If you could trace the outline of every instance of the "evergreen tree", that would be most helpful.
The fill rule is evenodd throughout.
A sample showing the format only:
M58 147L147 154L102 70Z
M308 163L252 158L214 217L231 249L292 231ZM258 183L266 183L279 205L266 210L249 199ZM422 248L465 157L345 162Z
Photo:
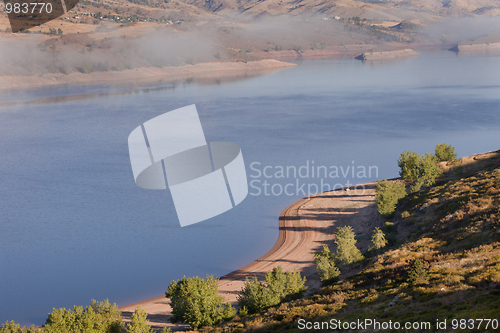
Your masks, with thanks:
M370 251L378 251L387 245L388 241L386 240L384 232L379 228L377 226L374 230L372 237L372 242L369 248Z
M337 246L336 259L340 261L345 265L349 266L364 259L364 257L356 246L355 234L351 226L346 226L338 228L336 233L335 242Z
M418 154L414 152L404 151L400 156L398 163L400 170L399 175L406 181L411 182L417 180L418 176L419 176L418 169L420 158Z
M336 264L335 256L329 249L328 245L324 245L322 250L317 251L314 255L314 262L321 281L330 281L337 278L341 273L339 269Z
M129 333L151 333L153 332L148 324L147 315L145 311L142 307L138 306L136 310L134 312L131 317L131 321L129 325L127 325L126 332Z
M379 214L385 217L391 217L396 210L396 206L399 200L403 198L407 195L405 186L403 182L397 181L379 180L377 184L375 196L377 207Z
M408 282L409 282L416 285L420 284L424 284L428 282L427 271L424 269L422 261L418 257L414 262L411 269L409 270L408 275Z

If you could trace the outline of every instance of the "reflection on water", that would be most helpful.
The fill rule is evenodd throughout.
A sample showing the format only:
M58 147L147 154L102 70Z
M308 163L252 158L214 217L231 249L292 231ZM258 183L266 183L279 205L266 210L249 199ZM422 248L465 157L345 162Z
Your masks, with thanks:
M72 94L59 96L39 97L32 99L18 101L0 102L0 107L5 107L26 105L35 104L33 105L46 104L53 104L63 102L71 102L82 101L82 100L108 96L124 95L129 94L146 93L158 91L171 90L175 89L179 83L173 83L169 86L164 86L152 88L130 88L125 90L117 91L112 91L100 93ZM190 82L185 81L184 84L189 84Z
M87 93L83 94L77 92L85 86L75 85L73 89L69 94L39 97L29 99L23 98L23 95L31 95L37 91L49 91L55 89L52 87L48 88L34 89L22 91L19 97L19 90L8 90L0 91L0 107L7 107L25 104L41 104L76 101L104 96L156 92L167 90L172 90L182 86L194 84L199 85L217 85L236 82L256 77L280 70L281 69L266 69L240 72L242 71L225 71L201 73L180 79L145 79L123 82L118 81L106 86L97 86L96 88L102 92ZM56 92L58 87L55 87Z

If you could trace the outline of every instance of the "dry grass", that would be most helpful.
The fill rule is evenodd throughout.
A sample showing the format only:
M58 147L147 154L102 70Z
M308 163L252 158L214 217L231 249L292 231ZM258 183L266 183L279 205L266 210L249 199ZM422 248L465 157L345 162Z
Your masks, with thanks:
M376 318L380 321L427 321L434 324L436 320L470 318L495 318L500 319L500 232L500 151L459 160L447 166L443 179L433 187L412 195L398 209L401 216L385 229L395 235L397 242L383 253L366 259L364 268L357 274L322 289L318 295L288 303L256 315L239 318L216 328L205 328L205 332L235 332L272 331L298 332L297 319L302 318L320 321L327 321L334 318L344 321L363 320L367 318ZM427 282L416 286L408 281L408 271L416 258L420 258L426 272Z

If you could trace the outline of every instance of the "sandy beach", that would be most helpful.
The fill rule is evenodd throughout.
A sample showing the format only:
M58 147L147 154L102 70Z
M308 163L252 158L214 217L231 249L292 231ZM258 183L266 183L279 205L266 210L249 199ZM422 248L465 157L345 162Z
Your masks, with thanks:
M245 278L255 276L262 278L267 271L279 266L286 270L299 270L303 276L307 277L308 294L312 294L320 285L313 262L313 254L325 244L334 245L336 227L351 225L357 234L358 246L362 251L367 249L373 229L381 223L376 208L374 197L376 183L368 183L363 185L364 191L359 184L358 189L330 191L322 193L297 201L281 212L279 219L279 237L273 248L262 257L239 269L220 278L219 285L220 294L233 304L237 304L237 296L243 287ZM171 314L170 301L162 295L155 298L120 307L123 317L127 320L136 308L140 305L147 312L150 325L156 330L166 326L170 327L175 331L190 329L186 324L170 324L169 319Z

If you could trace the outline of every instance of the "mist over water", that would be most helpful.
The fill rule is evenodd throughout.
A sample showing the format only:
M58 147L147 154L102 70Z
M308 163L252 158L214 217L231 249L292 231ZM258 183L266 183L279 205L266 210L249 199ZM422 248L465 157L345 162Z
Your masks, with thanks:
M169 191L142 190L135 185L128 156L127 137L141 123L165 112L196 103L207 141L232 141L241 147L249 179L285 186L289 183L312 184L353 184L398 176L397 159L401 151L432 152L437 143L452 144L460 156L499 149L500 127L500 57L457 57L450 52L424 54L417 58L377 63L364 63L355 60L302 62L296 67L233 83L214 85L181 84L164 90L153 87L128 94L106 94L77 100L63 99L59 102L34 104L27 103L0 107L0 201L3 207L0 222L0 295L0 322L12 319L23 324L42 324L52 308L88 305L91 299L102 300L107 298L122 305L162 295L171 281L186 276L223 275L246 264L267 252L277 239L279 213L304 195L250 195L237 207L217 217L180 229ZM254 168L315 165L320 166L376 166L379 174L363 178L349 173L339 178L283 178L259 176L250 166L255 161ZM18 95L25 102L45 96L107 93L128 88L87 86L0 93L0 104Z
M488 35L494 31L500 29L500 17L464 17L462 18L451 18L443 19L428 26L422 27L419 30L424 33L430 38L434 40L445 40L451 43L457 43L468 40L473 40Z
M138 36L125 38L115 36L103 38L96 34L79 33L68 34L48 39L40 35L29 35L22 39L16 39L17 35L0 38L0 75L36 75L50 73L67 73L82 71L83 64L92 64L94 71L122 70L139 67L152 67L175 66L200 62L215 61L217 34L211 29L204 31L200 29L192 29L191 31L177 32L169 26L164 26Z
M338 20L309 20L285 15L274 17L264 17L257 20L246 19L228 14L217 20L199 21L199 25L190 23L183 26L175 25L159 25L154 28L143 30L141 35L131 34L128 27L101 24L91 33L73 33L49 38L35 34L5 35L0 38L0 75L31 75L85 73L89 71L118 71L141 67L152 67L177 66L202 62L215 62L233 60L242 55L259 58L249 51L264 51L296 49L300 46L307 50L314 44L316 49L320 43L331 48L346 44L373 43L373 48L384 47L384 40L345 29L345 23ZM432 23L424 23L416 27L421 41L445 42L445 46L467 40L482 37L500 29L500 18L492 17L470 17L468 18L444 18ZM102 33L106 31L116 31L105 37ZM407 47L412 48L411 42Z

